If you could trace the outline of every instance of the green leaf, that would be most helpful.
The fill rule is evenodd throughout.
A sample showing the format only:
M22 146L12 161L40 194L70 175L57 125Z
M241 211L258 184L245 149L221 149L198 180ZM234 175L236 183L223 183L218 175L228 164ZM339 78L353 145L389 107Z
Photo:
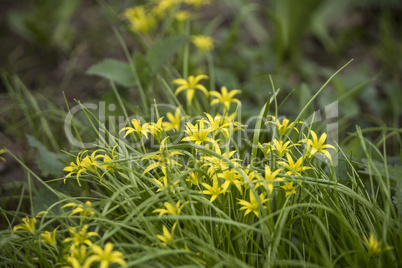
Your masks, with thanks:
M62 154L58 154L48 151L46 147L39 141L35 137L28 135L26 135L29 145L37 149L38 149L38 155L37 160L38 168L40 169L42 176L46 177L50 175L60 176L64 167L63 161L67 158Z
M155 73L182 47L187 40L188 42L188 36L173 36L167 38L151 47L148 52L146 56L147 61L149 64L153 73Z
M105 78L110 79L117 83L126 87L131 87L136 85L132 70L131 69L129 64L117 60L111 59L106 59L92 66L87 70L87 74L100 76Z
M34 213L35 215L41 211L45 211L51 206L58 201L59 201L59 198L52 192L47 188L45 187L41 187L35 195L33 199L34 209ZM61 205L57 205L52 208L51 212L57 215L60 215L60 209Z

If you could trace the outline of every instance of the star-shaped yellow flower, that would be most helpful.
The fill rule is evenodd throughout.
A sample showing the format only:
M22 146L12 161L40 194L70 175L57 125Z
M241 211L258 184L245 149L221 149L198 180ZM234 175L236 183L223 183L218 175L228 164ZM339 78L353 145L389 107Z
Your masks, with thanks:
M100 263L100 268L106 268L108 267L110 263L115 263L119 264L124 267L128 267L123 257L124 256L122 252L118 251L113 251L113 245L111 242L107 242L104 248L104 249L96 245L92 245L92 251L94 254L89 257L85 263L86 267L90 267L93 262L95 262L99 261Z
M173 234L174 236L174 231L177 225L177 221L173 226L171 232L169 232L169 231L165 225L163 225L163 235L156 235L157 238L160 239L165 246L170 242L172 242L174 239Z
M212 38L208 36L198 35L196 35L192 37L192 41L196 47L200 50L204 52L212 50L214 47Z
M211 195L210 202L212 202L221 194L226 193L226 189L225 191L220 185L219 187L218 178L216 177L214 177L212 186L206 183L202 183L202 185L208 190L203 190L201 193L208 195Z
M240 101L238 99L234 98L233 99L234 95L241 93L241 90L235 89L234 89L229 92L225 86L221 87L221 93L220 93L217 91L211 91L210 94L211 95L215 97L217 99L212 100L211 105L222 103L225 108L226 112L230 107L230 103L240 103Z
M156 213L160 213L159 216L161 216L165 214L172 215L176 215L174 216L180 215L181 210L182 210L186 203L182 204L181 205L181 201L179 201L175 204L172 204L168 202L164 202L164 205L166 209L156 209L152 212Z
M189 76L187 80L182 78L173 80L175 81L172 82L179 85L175 92L175 95L178 95L181 91L186 90L187 90L187 98L188 104L191 104L193 97L195 93L195 90L198 90L202 91L205 95L209 95L207 89L201 84L199 84L200 81L204 79L208 79L208 76L204 75L199 75L195 77L192 75L190 76Z
M324 144L326 140L327 136L326 132L322 134L318 140L318 138L316 134L313 130L310 130L310 132L312 139L307 139L306 135L304 139L300 141L306 144L307 157L311 157L316 154L322 154L326 156L331 162L332 160L330 153L326 149L330 148L335 150L337 149L333 146L328 144Z
M246 210L245 213L245 215L250 214L248 213L253 212L258 218L259 216L259 210L260 208L258 203L254 195L252 190L250 188L250 200L249 202L245 200L239 199L238 198L238 202L242 207L241 206L240 210ZM263 204L265 203L270 199L266 198L266 193L261 193L259 196L262 205ZM266 206L263 206L263 208L266 208Z

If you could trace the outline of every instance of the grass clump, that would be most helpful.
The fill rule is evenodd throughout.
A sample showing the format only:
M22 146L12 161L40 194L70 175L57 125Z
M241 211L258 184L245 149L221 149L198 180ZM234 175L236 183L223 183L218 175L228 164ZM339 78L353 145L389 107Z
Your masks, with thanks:
M387 140L400 130L382 138L382 150L363 136L363 131L358 126L353 139L359 143L359 153L366 159L358 161L336 141L336 129L316 119L317 113L307 118L306 111L338 71L312 97L294 119L280 116L280 109L286 105L289 94L282 103L278 103L279 90L272 84L272 92L257 116L247 118L242 113L242 95L243 91L216 81L213 52L215 45L211 37L197 34L190 37L190 20L194 18L190 10L197 10L204 1L167 1L129 8L116 17L136 39L145 53L132 55L116 30L129 63L108 59L90 68L87 73L108 77L117 105L112 104L125 116L121 120L109 114L94 113L93 109L105 108L105 103L85 105L78 101L76 107L67 106L64 123L71 133L67 137L73 147L64 151L69 160L52 153L30 135L30 141L48 165L40 166L45 169L50 165L46 158L63 164L63 176L39 176L8 150L0 149L0 154L11 154L24 168L29 180L28 194L30 211L22 212L21 205L26 197L24 187L15 211L0 210L6 226L0 233L0 263L6 267L167 267L186 266L193 267L316 267L397 266L402 264L401 196L400 167L389 165L386 155ZM136 88L143 105L144 115L120 96L121 87ZM152 92L165 96L168 104L149 105ZM46 206L40 209L32 195L47 197ZM189 59L191 41L196 51L195 59ZM51 127L45 123L44 134L52 136ZM34 180L43 186L36 193ZM30 102L38 109L33 96L29 95ZM85 142L89 137L97 137L91 142ZM57 147L54 137L49 143Z

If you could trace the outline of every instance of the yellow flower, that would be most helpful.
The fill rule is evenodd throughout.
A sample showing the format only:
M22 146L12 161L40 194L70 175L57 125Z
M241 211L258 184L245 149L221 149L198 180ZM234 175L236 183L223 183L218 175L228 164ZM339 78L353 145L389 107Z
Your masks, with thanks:
M234 184L240 193L241 195L242 193L242 184L241 175L234 169L230 169L232 170L226 170L221 173L217 174L219 178L223 178L225 181L222 186L223 190L226 191L232 183Z
M182 1L180 0L158 0L157 3L157 5L153 8L152 12L157 16L162 18L163 17L177 4L178 4Z
M70 216L76 214L76 213L80 213L80 216L93 216L95 212L93 210L91 206L93 204L89 201L85 202L85 205L71 202L63 206L61 208L72 207L73 209L70 214Z
M285 143L282 141L278 141L277 139L273 139L272 143L264 143L263 145L259 144L259 146L262 151L266 157L269 155L267 154L273 150L275 150L277 154L279 157L283 157L285 154L292 146L298 145L300 144L290 144L290 141L285 142Z
M208 91L207 90L203 85L199 84L200 80L207 79L208 79L208 76L204 75L197 75L195 78L192 74L191 76L189 76L187 80L182 78L177 79L173 80L173 83L179 85L175 92L175 95L178 95L181 91L186 90L187 90L187 98L188 104L191 104L196 88L197 89L201 91L206 95L208 95Z
M124 256L122 252L118 251L113 251L113 245L111 242L107 242L104 248L104 249L96 245L92 245L92 251L94 254L89 257L85 263L88 267L89 266L94 262L100 261L100 268L106 268L108 267L110 263L115 263L119 264L124 267L127 267L127 263L124 260L123 256Z
M36 218L30 218L27 216L21 220L24 222L17 225L13 228L13 232L14 231L21 229L26 231L33 235L35 234L36 230L35 224L37 223Z
M296 194L295 186L294 182L290 181L291 182L285 182L285 185L280 187L286 190L286 195L284 196L287 196L291 194Z
M49 233L51 232L46 231L43 233L41 233L41 239L45 242L51 245L51 246L56 247L57 245L56 237L56 233L57 229L61 226L59 226L53 230L53 232Z
M157 238L160 239L165 246L170 242L172 242L174 239L173 234L174 236L174 231L178 223L176 221L173 226L171 232L171 234L165 225L163 225L163 235L156 235Z
M310 132L312 139L307 139L306 135L304 139L300 141L306 144L307 157L311 157L317 153L325 155L331 162L332 160L330 153L325 149L330 148L335 150L337 149L333 146L328 144L324 144L328 134L324 133L322 134L318 140L316 133L312 130L310 130Z
M265 123L267 124L270 123L276 125L280 136L282 137L284 135L291 129L293 128L294 130L298 132L298 130L295 126L295 122L293 122L289 124L290 121L288 119L284 118L280 124L280 122L276 117L272 116L271 116L273 121L269 121Z
M164 177L160 177L158 181L158 179L153 179L153 181L157 184L159 188L156 192L160 192L161 191L167 187L169 186L169 190L174 193L176 191L173 189L184 189L181 187L177 187L178 183L179 185L179 180L175 180L171 185L168 181L167 176L162 176Z
M232 134L236 131L241 130L242 132L243 128L243 125L238 122L234 120L235 113L232 114L228 116L223 116L219 114L218 114L214 117L207 113L205 113L206 116L208 120L207 122L210 126L212 132L214 136L221 132L226 140L228 140L231 135Z
M192 14L190 12L182 10L179 10L176 14L175 18L177 21L182 22L190 18Z
M287 163L283 161L278 161L278 165L279 164L283 166L289 170L287 173L288 174L294 174L300 176L301 176L300 172L309 169L311 169L311 167L305 167L302 165L303 157L303 156L299 158L295 163L291 157L287 152L286 155L288 161Z
M81 230L78 231L78 229L71 227L68 228L68 229L72 236L68 238L64 239L64 242L73 242L74 247L75 246L78 246L86 244L86 245L91 246L92 244L92 242L89 237L96 236L100 237L98 233L94 232L87 232L88 226L89 225L84 225Z
M79 186L81 186L79 179L79 176L84 172L96 172L96 169L101 167L96 160L98 158L103 156L101 155L97 155L96 157L96 153L103 150L100 149L93 152L90 157L88 155L83 158L82 159L83 155L87 153L87 151L80 152L77 156L76 161L76 163L72 162L71 161L70 166L65 167L62 171L70 172L65 176L64 183L65 183L68 177L71 177L71 175L76 173L77 183L78 181Z
M241 90L235 89L234 89L229 92L228 92L226 87L224 86L222 87L221 88L221 93L220 93L217 91L211 91L210 94L211 95L215 97L217 99L212 100L211 105L222 103L225 108L225 110L229 110L230 106L230 103L240 103L240 101L238 99L234 98L233 99L234 95L241 93Z
M259 216L259 205L251 189L250 190L250 202L246 201L247 200L238 199L238 203L242 206L240 209L241 210L246 210L245 215L250 214L248 213L253 212L258 218ZM259 195L260 201L261 199L261 204L267 203L266 202L270 199L266 198L266 193L263 193ZM263 208L266 208L266 206L263 206Z
M61 266L64 268L70 267L75 268L90 268L91 264L86 261L87 257L88 257L89 251L87 250L87 246L83 245L77 247L73 244L69 249L69 254L64 257L67 263L67 266Z
M30 218L27 216L22 219L23 223L21 223L17 225L13 228L13 231L19 230L21 229L26 231L33 235L36 233L36 225L35 227L37 220L35 219L39 217L42 215L48 213L45 211L40 211L35 217L31 218Z
M388 247L390 246L383 248L381 247L381 243L375 239L374 235L371 232L370 235L369 239L365 238L364 239L367 245L368 249L368 254L371 255L377 255L381 253L383 251L390 250L394 247Z
M164 153L166 152L160 153L153 153L153 154L142 157L141 160L142 161L146 159L153 159L156 161L151 164L144 170L143 174L145 174L154 169L160 167L165 167L163 168L174 166L172 165L181 166L176 160L172 159L173 156L178 155L183 155L183 153L176 151L172 151L174 152Z
M180 108L177 108L174 115L172 113L168 112L166 115L169 121L170 122L163 122L162 125L165 131L173 130L174 131L180 131L181 123L181 119L182 121L181 115Z
M136 7L129 8L125 10L123 14L126 19L130 22L130 27L133 31L143 33L147 33L151 30L156 26L156 20L151 14L146 12L143 6L134 6Z
M0 154L6 153L8 151L5 149L0 149ZM0 156L0 161L6 161L6 159L5 158Z
M221 188L223 187L219 186L218 180L215 176L213 180L213 184L211 187L210 185L206 183L202 183L203 186L209 190L204 190L200 192L207 195L211 195L210 203L211 202L212 202L221 194L226 193L226 190L225 190Z
M196 47L200 50L204 52L212 50L214 47L213 43L213 39L211 37L207 36L199 35L197 35L192 37L192 41Z
M118 158L118 154L115 154L115 149L116 149L118 145L115 145L112 150L112 157L106 154L103 155L103 160L102 167L107 171L104 173L109 172L115 172L118 168L119 170L119 164L115 162ZM115 163L110 163L113 162Z
M199 176L201 176L197 173L199 172L189 172L186 181L188 181L192 184L190 185L199 185Z
M215 151L217 153L222 156L222 159L215 156L201 156L201 159L200 163L202 163L202 167L209 167L207 171L207 172L209 176L213 176L216 172L227 169L229 168L229 164L227 160L228 160L235 166L239 166L241 165L237 162L241 162L241 159L236 158L232 158L232 157L236 152L237 151L232 151L228 153L224 153L222 154L218 146Z
M175 205L168 202L164 202L164 205L166 209L156 209L152 212L157 213L159 213L159 216L161 216L165 214L172 215L176 215L174 216L180 215L181 210L182 210L185 205L186 204L182 204L181 206L181 201L178 201Z
M139 140L140 139L144 136L146 137L144 138L148 138L148 133L150 133L150 125L147 123L146 122L143 126L140 121L136 119L132 119L130 123L134 126L132 127L126 127L121 129L119 133L120 134L121 132L126 130L126 132L123 138L124 138L129 134L133 132L135 132L138 136Z
M270 193L274 192L273 191L274 183L276 181L281 181L284 179L282 178L276 178L276 177L281 170L282 169L278 169L272 172L270 167L267 164L265 167L265 181L261 181L263 182L256 183L255 187L258 187L262 185L267 187Z
M186 130L183 131L188 135L188 136L182 139L182 141L187 141L192 142L198 145L199 145L205 142L209 142L213 144L214 146L218 147L218 146L217 142L213 139L208 137L208 136L212 131L211 127L205 128L204 119L203 117L202 119L198 121L200 123L194 125L190 123L186 123Z

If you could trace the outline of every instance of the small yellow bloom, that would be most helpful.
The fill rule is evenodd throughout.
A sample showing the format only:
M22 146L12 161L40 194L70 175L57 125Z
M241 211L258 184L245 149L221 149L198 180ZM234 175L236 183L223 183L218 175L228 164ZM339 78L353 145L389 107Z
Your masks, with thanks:
M197 48L204 52L212 50L214 47L213 43L213 39L211 37L207 36L199 35L197 35L192 37L192 41Z
M296 192L295 187L296 187L293 181L289 181L291 182L285 182L285 185L280 187L286 190L286 195L284 196L287 196L291 194L296 194Z
M190 18L192 14L190 12L182 10L179 10L176 14L175 18L176 18L177 21L182 22Z
M230 184L234 184L240 193L241 195L242 193L242 178L240 174L234 169L230 169L232 170L226 170L221 173L217 174L219 178L223 178L225 181L222 186L223 190L227 191L228 187L229 189Z
M133 132L135 132L138 136L139 140L140 139L144 136L146 137L144 138L148 138L148 133L150 133L150 125L147 123L146 123L142 125L140 121L136 119L132 119L130 123L134 126L132 127L126 127L121 129L119 133L119 135L122 131L126 131L126 132L123 138L124 138L129 134Z
M280 161L277 163L283 166L289 170L287 173L288 174L293 174L299 176L301 176L300 172L309 169L311 169L311 167L304 167L302 163L303 159L303 156L299 158L295 163L293 160L293 159L290 154L286 153L286 155L288 162Z
M165 246L170 242L172 242L174 239L173 234L174 236L174 231L178 223L176 221L173 226L171 232L169 232L169 231L165 225L163 227L163 235L156 235L157 238L160 239Z
M156 21L152 14L146 12L143 6L134 6L136 7L129 8L125 10L123 14L125 18L129 21L131 29L135 32L146 33L147 33L153 29L156 25Z
M26 231L33 235L35 234L36 230L36 226L35 226L37 221L36 218L30 218L27 216L21 220L24 222L17 225L13 228L13 232L14 231L21 229Z
M63 266L63 268L71 268L69 267L76 268L90 268L91 263L88 263L86 260L89 254L89 251L87 246L85 245L81 245L77 247L73 244L69 249L69 254L64 257L66 261L67 266Z
M300 141L306 144L307 157L309 157L309 158L318 153L318 154L322 154L326 156L331 162L332 160L330 153L326 149L328 148L336 150L337 149L333 146L328 144L324 144L328 134L324 133L322 134L318 140L318 138L316 134L313 130L310 130L310 132L312 139L307 139L306 135L304 139Z
M238 199L238 203L242 206L240 209L241 210L246 210L245 215L250 214L248 213L253 212L258 218L259 216L259 205L251 189L250 190L250 202L246 201L247 200ZM259 195L260 201L261 199L261 204L267 203L266 202L270 199L266 198L266 193L263 193ZM263 206L263 208L266 208L266 206Z
M106 154L103 155L103 163L101 164L102 166L106 171L105 173L108 172L114 173L115 171L119 169L119 164L115 162L118 158L118 154L115 154L115 151L118 145L115 145L112 150L112 157ZM113 162L115 163L110 163Z
M213 185L211 187L210 185L206 183L202 183L202 185L208 190L204 190L200 192L207 195L211 195L210 203L211 202L212 202L221 194L222 194L226 193L226 189L225 191L220 185L219 187L218 178L214 177L213 181Z
M375 239L374 235L371 232L370 235L369 239L365 238L364 239L367 245L368 249L368 253L370 256L373 255L377 255L384 251L389 250L390 250L394 247L388 247L390 246L383 248L381 247L381 243Z
M189 172L186 181L188 181L192 184L190 185L199 185L200 180L199 182L200 174L199 176L198 172Z
M235 113L234 113L230 115L223 116L219 114L218 114L214 117L207 113L205 113L206 116L208 120L207 122L210 126L212 132L214 136L218 134L219 132L222 133L225 139L228 140L233 133L239 130L243 132L243 126L240 122L234 121Z
M203 92L205 95L209 95L207 90L203 85L199 84L200 81L204 79L208 79L208 76L204 75L197 75L195 78L192 74L191 76L189 76L187 80L182 78L177 79L173 80L173 83L179 85L175 92L175 95L178 95L181 91L186 90L187 92L187 98L188 104L191 104L195 91L195 90L199 90Z
M165 214L177 216L178 215L180 215L181 210L182 210L186 203L185 204L181 204L181 201L178 201L175 205L168 202L164 202L164 205L166 209L156 209L152 212L157 213L159 213L159 216L161 216Z
M180 131L182 118L181 115L180 108L177 108L174 115L172 113L168 112L166 115L169 121L170 122L163 122L162 125L165 131L173 130L174 131Z
M77 173L76 178L79 185L80 187L81 185L79 180L79 176L84 172L84 173L89 172L96 172L97 168L101 168L101 167L97 161L98 158L103 156L101 155L96 155L96 153L103 150L100 149L95 151L89 157L88 155L83 158L83 155L87 153L89 151L83 151L78 154L76 159L76 163L72 162L71 161L70 166L65 167L62 171L70 172L65 176L64 183L65 183L68 177L72 177L70 176Z
M182 141L187 141L192 142L198 145L199 145L206 142L212 143L214 146L219 147L217 143L214 138L209 138L208 135L213 132L212 131L211 127L205 128L205 121L203 117L200 121L199 119L199 124L194 125L190 123L186 123L186 130L184 130L184 131L188 136L182 139Z
M262 151L267 158L270 151L271 153L274 149L279 157L283 157L288 150L292 147L300 144L290 144L290 141L284 142L280 140L278 141L277 139L273 139L272 143L264 143L263 145L259 144L259 146Z
M221 87L221 93L217 91L211 91L210 94L211 95L217 99L212 100L211 105L222 103L225 108L226 112L230 107L230 103L240 103L240 101L238 99L234 98L233 99L234 95L241 93L241 90L235 89L234 89L229 92L225 86Z
M163 117L162 117L158 119L157 123L149 123L149 133L153 136L159 141L160 141L162 132L164 130L162 126L162 123Z
M100 261L100 268L106 268L108 267L110 263L115 263L119 264L124 267L127 267L127 263L125 262L123 253L119 251L113 251L113 245L111 242L107 242L104 248L104 249L96 245L92 245L92 251L94 254L89 257L85 263L86 267L92 266L90 265L94 262Z
M23 223L21 223L17 225L13 228L13 231L19 230L21 229L26 231L33 235L36 233L36 226L35 226L37 221L36 218L48 213L45 211L40 211L35 217L31 218L30 218L27 216L22 219Z
M54 247L57 247L56 234L57 229L61 226L59 226L53 230L53 232L49 233L51 232L46 231L43 233L41 233L41 239L45 242L49 244Z
M64 242L73 242L74 247L75 246L78 246L86 244L86 245L91 246L92 244L92 242L89 237L96 236L100 237L98 233L94 232L87 232L88 226L89 225L84 225L81 230L71 227L68 228L69 231L72 236L65 239L64 238Z
M91 206L93 204L89 201L86 201L84 205L71 202L61 207L63 208L72 207L73 209L70 214L70 216L76 214L76 213L80 213L80 216L93 216L95 212Z
M272 124L276 125L278 130L279 134L281 137L286 134L289 130L293 128L294 130L298 132L298 130L295 126L296 124L297 123L293 122L289 124L290 121L286 118L282 119L282 124L276 117L272 116L272 121L269 121L265 123L268 124Z
M256 183L255 187L258 187L262 185L268 188L269 192L271 193L273 192L274 182L277 181L281 181L284 179L282 178L276 178L276 177L281 170L282 169L278 169L272 172L270 167L267 164L265 167L265 181L260 182Z
M5 149L0 149L0 154L6 153L8 151ZM0 156L0 161L6 161L6 159L5 158Z
M153 159L156 161L152 163L144 170L143 174L145 174L154 169L160 167L165 168L175 166L180 166L182 165L172 158L177 155L183 155L183 153L176 151L170 151L172 152L164 153L166 152L160 153L155 153L142 157L141 160L142 161L146 159Z
M180 0L158 0L157 3L157 4L153 9L152 11L157 17L162 18L169 14L169 11L174 8L174 6L180 3L182 1Z
M201 159L202 167L209 167L207 171L208 175L212 177L215 173L219 171L228 169L229 168L229 164L227 160L236 167L238 167L241 165L237 162L241 162L243 160L236 158L232 158L236 152L236 151L227 152L222 154L222 153L218 146L215 150L215 152L222 156L219 158L215 156L201 156Z

